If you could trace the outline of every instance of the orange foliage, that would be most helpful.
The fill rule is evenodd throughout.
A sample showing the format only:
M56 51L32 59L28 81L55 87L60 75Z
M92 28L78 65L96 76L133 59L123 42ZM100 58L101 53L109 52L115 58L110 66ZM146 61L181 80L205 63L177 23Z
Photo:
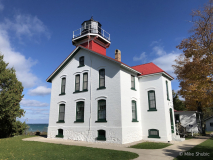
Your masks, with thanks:
M173 65L174 70L180 83L180 89L178 93L184 98L185 98L186 104L189 110L197 110L197 102L200 102L202 108L209 107L213 107L213 0L210 0L208 4L206 4L202 10L196 10L192 12L193 21L193 28L189 31L193 34L188 38L184 40L176 47L184 52L176 60L176 65Z

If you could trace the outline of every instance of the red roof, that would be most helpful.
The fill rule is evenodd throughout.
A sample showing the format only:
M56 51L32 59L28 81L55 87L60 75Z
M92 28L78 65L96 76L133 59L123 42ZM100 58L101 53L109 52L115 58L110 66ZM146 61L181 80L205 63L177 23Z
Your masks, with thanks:
M141 73L140 77L142 75L146 75L151 74L163 72L170 76L173 80L174 78L167 73L152 62L148 63L135 66L130 67L140 72Z

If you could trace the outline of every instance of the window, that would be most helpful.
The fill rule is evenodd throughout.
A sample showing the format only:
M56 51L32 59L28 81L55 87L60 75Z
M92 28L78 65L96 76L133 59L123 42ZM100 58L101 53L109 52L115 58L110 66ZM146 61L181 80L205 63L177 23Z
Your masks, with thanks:
M170 100L169 97L168 85L168 81L166 81L166 85L167 95L167 100L171 101Z
M80 75L76 75L75 82L75 91L80 91Z
M57 123L64 123L65 107L65 104L60 104L59 109L59 119Z
M155 129L149 129L148 132L148 136L149 134L148 138L160 138L159 135L159 130Z
M131 89L134 90L135 90L135 77L131 75Z
M84 73L83 76L83 91L87 91L88 89L88 73Z
M132 122L138 122L137 119L137 110L136 101L132 100Z
M175 114L175 123L179 123L180 122L179 118L179 114Z
M62 78L61 87L61 94L59 95L64 95L65 93L65 88L66 82L66 78Z
M98 121L95 122L107 122L106 119L106 100L99 100L98 103Z
M171 132L174 133L174 129L173 116L173 112L171 107L169 110L170 114L170 118L171 128Z
M77 102L76 105L76 121L74 122L84 122L84 102L80 101L82 102Z
M210 122L210 127L213 127L213 122Z
M148 111L157 111L156 106L155 92L154 90L150 90L149 92L148 90L148 95L149 109Z
M106 141L106 134L105 130L98 130L98 135L97 140L101 140Z
M99 89L104 89L105 87L105 69L100 69L99 72Z
M84 56L83 56L79 58L79 67L85 66L84 63Z
M58 129L58 135L56 135L56 137L63 138L64 137L63 134L63 129Z

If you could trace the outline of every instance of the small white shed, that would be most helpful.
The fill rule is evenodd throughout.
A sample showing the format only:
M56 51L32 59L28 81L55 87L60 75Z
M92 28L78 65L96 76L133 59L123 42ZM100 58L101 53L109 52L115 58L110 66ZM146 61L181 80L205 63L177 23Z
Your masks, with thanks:
M210 117L204 120L206 125L206 131L213 131L213 116Z
M197 133L199 132L200 122L200 116L199 112L195 111L178 111L174 110L175 118L175 123L179 123L180 122L183 127L186 127L186 131L189 132Z

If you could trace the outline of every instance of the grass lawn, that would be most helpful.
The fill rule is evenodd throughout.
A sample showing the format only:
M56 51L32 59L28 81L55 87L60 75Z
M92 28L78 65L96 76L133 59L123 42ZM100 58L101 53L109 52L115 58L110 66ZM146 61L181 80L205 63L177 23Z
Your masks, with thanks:
M161 149L169 146L172 144L167 143L163 143L149 142L142 142L144 143L135 144L137 145L130 146L130 148L145 149Z
M207 131L206 130L206 134L210 134L212 132L213 132L213 131Z
M185 141L186 140L192 139L197 137L187 136L189 137L185 137Z
M19 136L11 138L0 139L0 160L3 159L3 160L7 159L34 160L53 160L57 159L78 160L110 160L114 159L119 160L126 160L133 159L138 157L138 154L129 152L101 149L93 148L78 146L72 146L57 144L53 144L40 142L22 141L23 138L33 137L31 136Z
M183 152L183 154L187 152L189 152L193 154L195 155L193 156L189 156L185 155L176 157L174 160L186 160L190 159L197 160L212 160L213 158L213 138L209 139L208 139L202 143L189 150L185 152ZM210 155L208 156L204 156L200 155L203 153L207 153Z

